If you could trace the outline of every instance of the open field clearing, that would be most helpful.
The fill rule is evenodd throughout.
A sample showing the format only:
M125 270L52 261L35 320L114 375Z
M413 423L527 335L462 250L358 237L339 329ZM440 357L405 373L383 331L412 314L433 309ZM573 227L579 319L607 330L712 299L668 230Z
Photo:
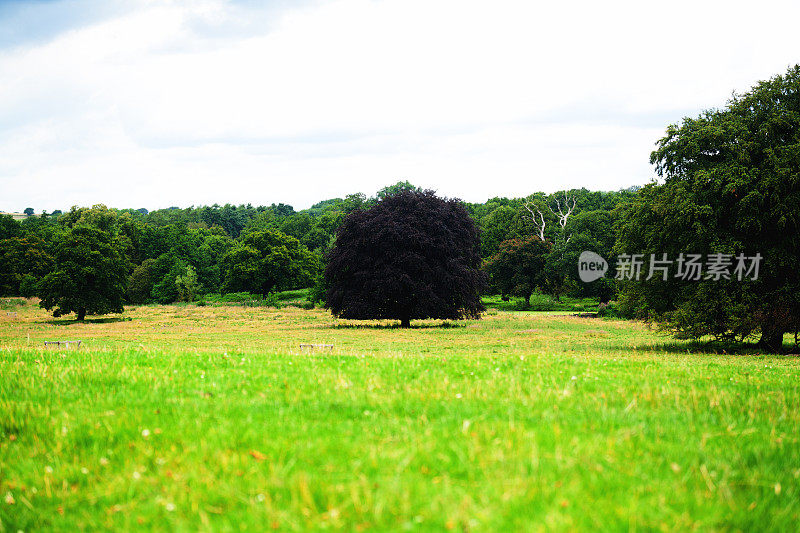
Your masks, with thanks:
M334 320L323 310L188 306L140 307L83 324L53 318L33 304L0 310L0 531L104 529L142 530L307 530L311 529L475 531L554 530L796 530L800 515L800 360L790 356L708 354L657 334L638 323L519 312L490 312L483 320L460 323L416 322L411 330ZM80 349L44 348L44 341L81 339ZM301 343L334 344L332 351L300 350Z

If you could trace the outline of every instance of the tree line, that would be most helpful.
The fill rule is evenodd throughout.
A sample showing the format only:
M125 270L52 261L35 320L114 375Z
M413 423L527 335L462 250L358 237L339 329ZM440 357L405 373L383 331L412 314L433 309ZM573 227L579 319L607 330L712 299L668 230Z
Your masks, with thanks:
M63 213L45 214L20 221L0 215L0 294L7 296L43 296L47 288L63 284L65 273L61 265L78 265L92 257L105 256L95 267L108 273L123 289L117 305L190 301L209 293L248 292L264 296L277 290L315 286L320 280L327 254L345 217L354 212L366 210L389 195L405 190L420 190L406 180L381 189L373 198L360 194L322 201L301 212L284 203L267 206L233 205L162 209L149 212L143 209L112 209L102 205L75 207ZM581 246L609 255L614 244L614 222L619 206L636 195L635 189L616 192L594 192L583 189L550 194L538 193L525 198L494 198L484 203L463 204L481 232L480 256L486 261L518 242L524 242L536 230L526 206L537 205L543 210L548 242L558 243L559 260L553 254L550 263L554 281L540 288L553 294L594 295L575 280L569 260ZM510 283L497 274L490 290L508 295L529 296L536 283ZM560 228L556 214L548 206L563 195L575 200L575 209L566 226ZM573 237L564 245L558 239L565 232ZM93 292L84 287L75 287L74 292ZM48 276L61 271L60 277Z

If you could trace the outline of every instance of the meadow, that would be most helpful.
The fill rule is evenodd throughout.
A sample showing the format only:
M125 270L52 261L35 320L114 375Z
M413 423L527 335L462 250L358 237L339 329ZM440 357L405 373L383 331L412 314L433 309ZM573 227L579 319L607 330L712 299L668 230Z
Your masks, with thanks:
M0 532L85 529L209 531L269 530L422 531L658 530L790 531L800 522L800 359L743 351L733 354L672 340L637 322L491 309L481 320L458 322L421 321L405 331L388 322L337 321L322 309L252 307L221 302L206 305L142 306L82 323L52 317L32 303L6 301L0 313ZM79 349L44 348L44 340L83 340ZM300 343L333 344L333 350L300 349Z

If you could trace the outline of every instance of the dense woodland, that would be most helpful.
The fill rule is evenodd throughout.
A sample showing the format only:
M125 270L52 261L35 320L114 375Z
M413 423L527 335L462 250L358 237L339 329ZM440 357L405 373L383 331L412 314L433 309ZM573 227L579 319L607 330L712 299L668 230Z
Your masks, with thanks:
M249 205L220 205L163 209L149 212L145 209L109 209L104 206L74 207L69 211L31 216L19 222L8 216L0 216L0 294L7 296L33 296L55 266L61 249L77 226L91 226L106 234L110 247L118 251L118 260L125 274L124 302L135 304L194 300L206 294L247 291L264 296L275 290L309 287L319 283L326 256L345 217L353 211L368 208L386 196L403 189L416 189L411 183L401 182L380 190L374 198L359 194L322 201L301 212L286 204L253 207ZM621 206L637 194L636 188L615 192L594 192L584 189L558 192L550 196L540 192L525 198L494 198L482 204L463 204L481 231L481 257L487 261L500 252L502 245L540 234L542 219L547 251L576 261L550 259L561 282L538 286L521 284L495 283L491 287L492 292L529 297L534 290L548 291L557 296L564 294L588 295L594 288L576 283L574 272L578 253L587 248L609 257L614 244L614 224ZM566 200L575 203L564 227L559 224L557 204Z

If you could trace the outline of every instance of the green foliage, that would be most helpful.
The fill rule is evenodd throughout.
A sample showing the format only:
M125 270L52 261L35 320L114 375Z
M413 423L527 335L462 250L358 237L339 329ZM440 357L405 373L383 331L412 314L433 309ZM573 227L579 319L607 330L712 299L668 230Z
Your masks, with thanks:
M295 238L276 231L265 230L246 234L223 258L225 269L224 292L251 291L265 296L277 289L309 286L320 270L320 260Z
M19 237L22 233L22 226L9 215L0 215L0 241L14 237Z
M315 277L314 283L308 291L308 300L313 303L318 304L324 304L326 294L328 287L325 277L322 273Z
M55 247L65 232L78 225L94 226L113 235L130 265L126 301L139 303L179 301L181 296L175 285L181 268L191 267L197 276L195 294L217 293L224 290L226 271L223 258L249 234L266 231L279 232L293 237L321 260L333 247L337 230L348 213L367 209L391 192L418 189L413 185L402 181L381 189L374 198L358 193L319 202L309 209L298 211L284 204L254 207L250 205L219 205L153 210L141 209L109 209L104 206L74 207L64 212L56 209L51 216L31 216L19 223L8 216L0 216L0 294L21 295L21 281L27 275L32 275L37 281L53 270ZM502 241L513 238L523 238L532 234L533 228L524 208L522 199L494 198L482 204L468 204L468 211L482 232L480 256L486 258L497 253ZM583 212L606 215L615 221L613 210L631 192L606 193L576 190L567 192L577 198L576 222ZM320 302L326 288L314 278L305 283L316 287L311 297ZM568 230L574 234L597 233L588 221ZM567 293L593 294L582 286L565 285ZM548 200L548 195L538 193L530 197Z
M127 282L127 299L130 303L141 304L149 302L151 297L151 293L155 284L158 280L157 276L156 259L146 259L142 264L135 267Z
M197 292L197 275L194 269L191 265L186 265L182 273L177 276L175 280L179 300L189 302L193 301Z
M554 245L546 261L543 289L558 298L567 293L573 296L598 298L602 302L609 302L614 296L616 291L613 279L614 272L609 273L604 277L587 284L579 279L578 266L580 254L585 251L595 252L605 258L610 258L612 247L604 248L604 244L593 238L590 231L572 233L567 241L561 240Z
M272 307L276 308L289 307L297 307L305 309L311 309L315 307L314 303L307 299L309 293L308 289L293 290L274 292L264 297L260 295L247 292L243 292L220 294L207 294L202 297L203 305L233 305L245 307Z
M515 299L496 295L484 296L483 301L487 308L502 311L548 312L566 312L570 313L579 312L592 312L598 310L598 305L596 300L592 298L582 298L564 297L557 301L553 296L536 291L532 294L528 300L524 298Z
M85 226L91 226L109 234L113 232L117 229L117 216L115 212L107 208L105 205L98 204L88 208L80 208L73 206L69 212L62 215L58 220L61 225L70 228L80 225Z
M407 180L399 181L395 184L384 187L377 192L376 197L379 201L383 198L397 194L403 191L422 192L422 189L412 184Z
M301 309L308 310L314 309L316 307L314 302L307 300L299 303L299 305L298 305Z
M613 301L606 304L599 304L597 313L598 317L612 319L630 319L634 318L634 313L630 306L623 303Z
M159 257L159 259L156 263L156 272L163 272L167 266L168 269L156 284L154 284L151 290L151 296L157 303L166 304L182 300L178 280L180 277L185 275L187 268L192 268L187 263L173 255L166 254Z
M45 250L46 244L36 236L20 236L0 240L0 295L20 295L31 296L30 291L38 281L53 269L54 263L53 257ZM25 295L22 291L22 284L25 279Z
M734 96L725 109L707 111L695 119L685 118L682 124L670 126L650 158L665 183L648 185L626 210L620 222L618 252L651 254L708 253L744 254L750 258L759 252L763 258L759 279L690 282L672 279L664 282L659 279L624 284L624 299L640 316L660 321L677 334L693 338L711 335L721 339L743 339L760 332L762 344L776 350L781 348L783 334L800 330L800 163L800 66L794 66L784 75L757 84L750 92Z
M508 240L500 244L500 250L485 263L484 268L489 275L491 286L498 290L504 295L522 296L529 305L532 293L539 287L543 286L545 282L545 264L552 247L535 236Z
M33 297L37 294L38 290L38 281L36 277L30 274L25 274L21 280L20 285L19 294L25 298L29 298Z
M510 239L526 237L532 233L525 219L523 210L517 205L501 205L480 219L481 235L481 257L489 257L499 252L501 243Z
M52 310L55 317L74 312L79 320L83 320L86 314L93 315L123 311L123 300L128 270L128 264L121 243L108 232L95 226L84 223L77 223L62 236L55 247L55 269L44 277L38 285L40 304L45 309Z
M248 292L228 292L230 293L218 294L212 294L206 295L205 299L209 302L216 303L242 303L262 299L264 298L259 295Z

